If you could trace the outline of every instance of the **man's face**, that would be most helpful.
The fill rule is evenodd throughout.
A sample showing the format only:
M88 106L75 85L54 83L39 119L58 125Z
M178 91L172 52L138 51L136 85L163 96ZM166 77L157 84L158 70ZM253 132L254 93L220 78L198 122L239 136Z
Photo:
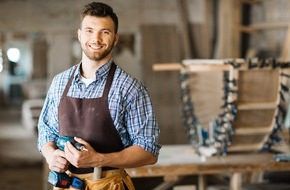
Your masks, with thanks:
M78 37L85 55L91 60L94 61L100 61L104 59L108 60L111 56L111 54L113 47L117 44L118 40L118 35L115 34L114 28L114 24L113 20L109 17L101 17L87 16L83 19L81 27L78 31Z

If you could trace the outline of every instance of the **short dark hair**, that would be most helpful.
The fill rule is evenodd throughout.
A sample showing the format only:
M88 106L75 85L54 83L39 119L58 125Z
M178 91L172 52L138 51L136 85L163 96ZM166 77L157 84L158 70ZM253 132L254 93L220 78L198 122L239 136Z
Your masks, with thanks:
M85 5L81 13L81 22L83 21L84 17L90 15L88 16L105 17L109 16L113 21L115 26L115 33L117 33L118 29L118 18L116 14L114 12L112 8L108 5L104 3L100 2L93 2L86 5Z

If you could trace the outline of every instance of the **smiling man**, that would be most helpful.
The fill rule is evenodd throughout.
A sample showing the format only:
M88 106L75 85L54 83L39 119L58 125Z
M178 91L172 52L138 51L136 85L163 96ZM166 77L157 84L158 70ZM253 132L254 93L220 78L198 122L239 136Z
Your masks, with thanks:
M81 24L77 35L83 51L80 63L55 76L49 89L40 117L38 125L39 136L38 145L40 151L47 161L50 170L57 172L65 172L72 177L78 177L86 184L85 189L131 190L135 189L131 180L124 168L138 167L156 163L161 146L158 142L159 130L148 92L143 85L116 65L112 57L112 51L118 42L118 18L109 5L99 2L93 2L85 6L81 14ZM78 151L70 142L65 143L64 152L58 148L56 142L60 136L74 137L75 141L84 145L86 151ZM95 168L101 168L101 179L94 179L93 173ZM65 189L60 186L53 189Z

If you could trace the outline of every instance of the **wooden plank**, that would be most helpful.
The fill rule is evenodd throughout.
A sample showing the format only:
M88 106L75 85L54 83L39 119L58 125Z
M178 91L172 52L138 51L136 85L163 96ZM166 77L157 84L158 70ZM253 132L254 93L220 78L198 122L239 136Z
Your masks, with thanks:
M242 17L241 14L241 2L236 0L232 0L231 2L232 18L232 27L230 32L232 33L231 42L231 46L224 48L231 48L231 57L235 57L236 58L241 57L241 37L239 31L239 27L241 24Z
M184 72L192 72L190 73L199 72L207 72L224 71L229 71L231 66L229 65L190 65L185 68L184 67Z
M271 131L272 133L274 121L273 124L269 126L253 126L253 128L245 127L240 126L239 128L235 129L235 135L262 135L260 134L264 135L268 135Z
M282 28L287 28L289 26L289 22L277 21L276 22L268 23L257 23L246 26L240 26L239 28L240 32L251 33L257 32L262 30L266 30Z
M228 148L228 152L243 152L259 151L263 148L264 144L273 130L275 123L275 117L277 114L277 108L275 109L257 109L243 110L239 110L237 114L237 119L234 121L235 131L234 135L232 135L232 144Z
M243 152L260 151L263 147L269 136L273 130L275 123L275 117L277 114L277 106L280 99L279 97L280 81L280 70L247 70L245 71L239 71L238 86L238 94L237 98L238 106L237 118L234 122L235 129L235 133L232 137L232 144L228 148L228 152Z
M279 101L274 101L276 102L266 102L250 103L242 103L238 105L238 109L241 110L246 110L261 109L273 109L277 108L278 102Z
M246 3L252 5L254 5L262 2L262 0L241 0L242 3Z
M47 76L47 69L44 68L47 68L47 53L49 48L47 43L46 40L42 39L35 38L33 41L32 45L32 49L33 61L32 60L33 65L32 74L31 74L33 79L45 79Z
M281 60L285 62L285 61L289 61L290 59L289 55L290 47L290 26L288 23L288 28L287 30L285 42L284 42L281 56Z
M219 5L218 12L219 12L218 19L219 23L218 34L218 40L214 58L236 57L240 57L240 40L239 29L238 29L240 25L241 17L240 1L232 0L222 0L224 1L219 1Z
M228 60L226 59L184 59L182 62L182 64L187 65L221 65L226 64L224 63ZM244 60L243 59L239 59L239 61L244 62Z
M182 41L182 48L184 53L183 57L186 58L191 58L194 56L192 55L193 49L192 38L190 34L189 23L188 7L187 2L186 0L179 0L177 4L180 15L180 30L183 35L181 35Z
M197 157L192 154L192 160L186 159L187 160L182 159L185 157L189 157L190 151L192 149L190 145L164 145L163 150L160 154L157 164L137 168L125 169L131 177L146 177L169 176L179 176L201 174L214 174L237 173L246 173L266 171L290 171L290 162L278 162L273 159L273 154L269 153L243 153L229 154L224 157L217 157L215 156L207 158L203 161L195 158ZM167 147L173 147L173 149L178 150L177 152ZM176 159L171 159L172 156ZM177 156L174 155L178 152Z
M213 24L213 6L213 2L210 0L203 0L205 1L200 1L194 6L198 6L199 8L201 19L197 19L201 21L191 23L189 24L190 34L191 38L195 40L192 41L192 48L193 54L192 56L196 58L208 58L212 56L211 53L212 48L213 44L212 33L211 28ZM190 17L194 16L196 15L190 15L192 16Z
M258 142L260 143L252 144L236 144L232 146L228 147L228 151L233 153L234 152L257 152L262 149L262 148L264 144L265 143Z
M163 63L161 64L154 64L152 68L155 71L178 71L183 70L186 72L203 72L208 71L206 72L213 71L229 71L230 67L230 65L204 65L200 64L194 65L185 65L174 63Z
M232 62L234 62L241 65L240 66L239 71L249 71L247 70L256 71L273 71L273 69L271 68L253 68L249 69L247 64L244 64L247 62L243 59L232 59L228 58L230 59L186 59L182 61L182 63L183 64L171 62L173 63L165 63L167 62L161 63L154 63L152 67L153 71L177 71L183 68L188 69L190 69L192 73L196 70L197 72L202 71L220 70L229 71L230 65L225 63ZM253 59L252 62L254 64L258 63L258 59ZM276 69L277 72L280 69Z
M217 117L220 112L220 108L223 103L223 98L222 100L223 94L223 70L217 70L209 72L197 72L194 68L195 72L190 75L189 81L189 85L191 98L193 102L196 116L201 126L204 128L208 127L211 122Z
M239 91L238 98L238 105L242 104L253 103L264 103L269 102L270 104L277 101L279 97L278 94L280 86L279 87L280 81L280 74L279 70L252 70L248 71L240 71L239 74L238 87Z
M242 177L241 173L235 173L231 176L230 185L230 189L233 190L242 190L241 186L242 184Z
M258 110L238 110L237 114L237 118L234 122L234 126L235 125L237 129L241 127L239 126L243 126L243 128L252 128L255 126L271 126L269 125L273 124L273 119L276 115L277 113L277 109L271 110L266 110L260 109L262 110L256 109Z
M183 66L181 64L177 63L163 63L159 64L157 63L158 64L154 64L152 69L154 70L152 71L180 71Z
M243 59L239 58L230 58L226 59L186 59L182 61L182 64L186 66L187 66L187 68L199 66L197 67L209 67L209 71L210 71L210 67L217 68L216 66L222 67L221 68L221 70L228 71L230 70L231 66L229 63L233 63L238 64L240 65L239 70L247 70L247 66L245 63L247 62ZM257 60L253 60L253 63L256 63ZM207 70L206 68L205 70Z

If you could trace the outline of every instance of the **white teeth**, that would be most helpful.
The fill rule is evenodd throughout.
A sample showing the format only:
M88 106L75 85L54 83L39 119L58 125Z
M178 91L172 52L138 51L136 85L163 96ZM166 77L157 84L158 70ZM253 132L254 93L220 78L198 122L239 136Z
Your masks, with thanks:
M96 49L100 49L101 47L102 46L94 45L90 45L91 48Z

